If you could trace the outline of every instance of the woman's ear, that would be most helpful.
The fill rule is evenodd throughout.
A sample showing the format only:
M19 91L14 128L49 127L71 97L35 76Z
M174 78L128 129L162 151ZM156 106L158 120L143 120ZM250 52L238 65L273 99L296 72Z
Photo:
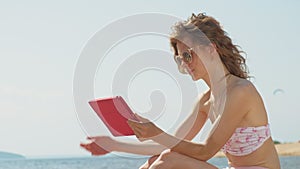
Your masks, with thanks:
M217 48L215 44L214 43L210 43L208 46L209 50L208 48L209 52L209 53L213 55L217 53Z

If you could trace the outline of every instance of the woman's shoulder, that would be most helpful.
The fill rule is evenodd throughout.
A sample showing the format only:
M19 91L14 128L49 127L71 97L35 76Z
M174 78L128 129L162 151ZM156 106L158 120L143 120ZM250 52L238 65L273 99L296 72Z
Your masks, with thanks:
M243 79L243 78L236 77L236 79L234 79L230 87L229 86L230 91L235 92L239 92L246 93L250 94L254 92L256 93L257 92L256 88L252 82L247 79Z
M246 79L240 79L240 80L236 82L231 92L234 93L232 99L234 103L238 103L236 104L242 111L241 112L245 113L245 117L241 124L241 126L258 126L265 125L267 122L266 110L264 104L264 102L259 92L256 88L254 84L250 81Z
M229 87L228 94L230 95L234 98L244 98L248 100L248 101L254 101L261 97L260 96L260 95L254 84L250 81L246 79L238 78L232 83L233 84ZM252 102L248 102L250 103Z

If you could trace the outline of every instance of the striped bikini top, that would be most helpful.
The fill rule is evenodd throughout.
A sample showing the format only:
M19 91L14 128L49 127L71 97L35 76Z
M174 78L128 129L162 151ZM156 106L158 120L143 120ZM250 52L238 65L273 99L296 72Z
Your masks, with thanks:
M269 124L268 124L264 126L252 127L245 127L237 128L231 137L223 147L222 150L224 153L228 153L235 156L242 156L247 155L253 152L263 145L262 144L271 136L271 134Z

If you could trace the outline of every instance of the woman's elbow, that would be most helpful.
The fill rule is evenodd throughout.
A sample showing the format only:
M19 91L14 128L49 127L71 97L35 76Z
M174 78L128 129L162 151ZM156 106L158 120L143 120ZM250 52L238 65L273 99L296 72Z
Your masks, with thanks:
M196 159L203 161L206 161L212 158L215 154L215 153L209 150L208 149L207 151L205 146L200 146L202 147L198 147L195 153L196 155L195 154Z
M207 161L213 157L213 155L207 154L201 154L203 155L199 155L197 159L203 161Z

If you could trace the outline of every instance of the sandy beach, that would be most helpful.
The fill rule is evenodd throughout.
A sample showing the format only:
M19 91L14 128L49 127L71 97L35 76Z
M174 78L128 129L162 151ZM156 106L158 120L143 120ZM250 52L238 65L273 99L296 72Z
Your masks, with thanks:
M294 143L291 143L277 144L275 146L279 155L282 156L300 156L300 143L298 142ZM225 156L224 153L220 152L219 152L214 156L217 157L223 157Z
M278 153L281 156L300 156L300 142L296 142L298 143L291 143L279 144L275 145Z

